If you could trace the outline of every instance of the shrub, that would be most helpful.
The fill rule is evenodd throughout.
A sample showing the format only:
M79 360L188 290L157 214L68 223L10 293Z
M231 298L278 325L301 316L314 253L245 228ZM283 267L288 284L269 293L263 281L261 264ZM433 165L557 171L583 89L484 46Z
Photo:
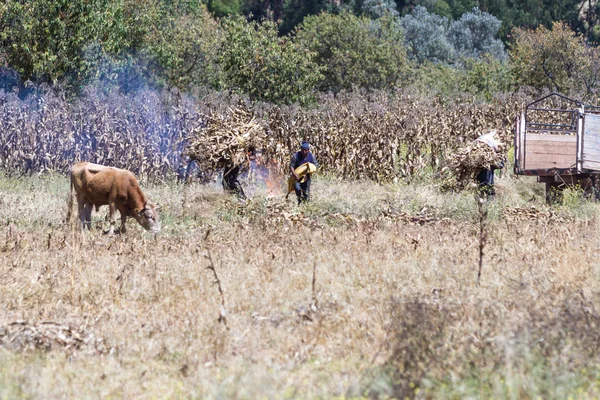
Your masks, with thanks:
M364 0L360 7L360 11L365 15L371 18L375 19L380 18L386 15L390 15L393 17L397 17L400 15L396 9L396 3L392 0Z
M446 18L429 12L425 7L417 6L412 13L402 17L399 21L405 33L405 43L409 50L410 57L421 63L425 61L453 63L464 62L465 59L472 58L478 59L488 54L497 59L502 60L507 59L503 43L496 38L501 25L500 21L493 16L481 11L476 8L471 12L463 14L459 20L451 22Z
M238 0L207 0L208 9L217 17L221 17L239 14L242 9L242 3Z
M518 29L513 30L514 41L510 45L510 60L515 79L518 84L531 86L539 89L548 88L554 91L568 93L574 90L586 90L591 93L597 91L597 77L600 70L598 49L586 46L583 36L575 33L564 23L558 22L553 25L551 30L541 26L534 30Z
M41 0L34 0L26 2L13 0L8 0L0 3L0 51L5 53L8 64L21 75L23 80L43 81L54 83L65 78L77 79L83 68L82 50L87 41L85 27L91 16L92 6L90 2L82 0L67 1Z
M135 70L136 79L153 80L186 89L193 82L206 83L213 74L210 49L214 49L214 33L217 27L203 6L183 0L166 1L156 0L86 0L64 1L34 0L27 2L8 0L0 5L0 53L4 53L8 65L20 74L22 81L46 82L54 85L61 84L68 89L79 89L90 80L108 80L114 82L132 81L129 76Z
M460 19L452 23L448 32L448 39L455 49L457 56L465 58L479 58L486 54L500 60L506 59L506 54L503 43L497 38L501 23L497 18L490 14L483 12L475 7L471 12L463 14Z
M287 34L291 32L307 17L312 15L316 15L323 12L337 13L350 7L355 0L283 0L283 12L284 16L280 28L281 34ZM344 3L349 3L348 5Z
M413 12L401 18L399 22L404 32L404 43L406 44L410 58L422 63L426 61L439 62L447 62L454 58L454 50L453 46L447 39L447 33L449 25L448 19L428 12L427 9L421 6L417 6Z
M177 10L162 9L161 18L149 33L144 52L151 61L152 73L156 75L168 85L183 89L188 89L192 86L213 86L217 85L216 66L217 23L211 17L203 5L196 8Z
M304 46L317 54L315 60L323 69L324 79L319 87L321 90L338 92L344 89L350 89L355 86L366 88L387 88L395 85L406 76L408 69L406 50L401 44L403 40L402 32L395 20L388 15L375 21L365 17L357 17L348 13L337 15L322 13L318 15L307 17L301 25L296 34L297 40Z
M465 72L464 84L462 86L463 91L480 95L487 100L489 100L499 93L511 91L513 84L513 80L510 68L507 62L501 61L488 54L478 59L467 59L464 66Z
M223 26L225 33L219 52L218 62L222 70L221 84L224 89L229 89L247 94L253 99L278 103L309 102L315 88L322 78L319 67L313 60L314 54L288 37L279 37L276 24L272 21L256 22L247 23L243 17L234 17L223 21Z

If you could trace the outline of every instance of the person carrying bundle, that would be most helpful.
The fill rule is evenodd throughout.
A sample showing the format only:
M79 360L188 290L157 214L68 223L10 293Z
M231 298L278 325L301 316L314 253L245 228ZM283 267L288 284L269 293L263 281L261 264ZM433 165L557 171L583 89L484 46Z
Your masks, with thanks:
M226 193L230 193L235 195L242 200L246 200L246 196L243 189L241 184L238 178L242 169L242 165L237 165L229 164L224 170L222 181L222 185Z
M477 171L476 179L478 183L478 187L481 194L485 196L495 196L494 181L494 171L497 169L502 169L504 166L504 160L499 156L496 163L489 166L489 168L482 168L478 173ZM500 143L496 140L495 135L496 131L494 130L486 134L480 136L475 140L486 144L497 154L500 150Z
M319 166L314 156L310 151L310 146L308 142L304 141L301 145L301 149L292 156L290 164L291 177L288 182L290 187L292 183L293 183L293 189L297 195L298 204L309 201L310 197L310 190L311 176ZM288 191L288 196L291 191L291 187Z

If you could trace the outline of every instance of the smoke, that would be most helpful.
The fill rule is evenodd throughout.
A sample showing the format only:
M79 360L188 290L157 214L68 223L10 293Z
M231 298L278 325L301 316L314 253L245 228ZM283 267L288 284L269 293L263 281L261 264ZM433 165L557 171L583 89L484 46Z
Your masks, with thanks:
M180 164L185 162L181 157L186 137L201 125L202 117L194 100L185 96L179 96L177 103L173 104L169 94L146 87L141 87L134 92L124 93L117 90L108 90L102 85L90 84L75 99L67 99L65 94L60 92L37 90L21 99L15 91L0 93L0 161L5 172L10 175L29 174L51 170L65 173L75 161L86 161L128 169L143 179L162 180L175 176Z

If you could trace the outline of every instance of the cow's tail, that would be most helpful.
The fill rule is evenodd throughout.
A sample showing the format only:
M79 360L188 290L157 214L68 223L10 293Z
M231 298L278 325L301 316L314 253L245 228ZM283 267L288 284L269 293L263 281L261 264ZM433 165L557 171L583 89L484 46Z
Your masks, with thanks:
M70 189L68 197L67 213L66 220L67 225L71 222L71 218L73 206L74 188L73 175L72 177L73 171L69 170Z

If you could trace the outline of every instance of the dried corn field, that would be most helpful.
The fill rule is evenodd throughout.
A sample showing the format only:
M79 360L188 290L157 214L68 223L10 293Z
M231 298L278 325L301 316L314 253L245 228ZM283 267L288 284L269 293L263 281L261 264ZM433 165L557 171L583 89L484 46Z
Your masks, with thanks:
M4 172L11 175L30 174L48 171L66 172L76 159L130 169L147 179L165 179L176 168L181 145L182 133L187 125L201 122L199 116L183 106L167 116L163 113L157 97L151 94L140 94L140 98L128 99L117 95L102 97L98 95L85 97L73 105L58 97L48 94L22 101L12 94L4 94L0 99L2 108L0 164Z
M144 191L162 204L160 236L147 235L137 224L125 235L103 236L104 211L94 214L93 229L83 235L63 223L68 182L62 175L23 178L0 178L0 273L2 279L0 327L0 397L7 398L388 398L568 398L595 398L600 395L598 345L600 286L598 205L584 201L548 208L537 182L506 177L497 180L498 196L488 207L488 239L485 247L481 286L477 285L479 218L474 199L467 193L440 193L432 185L386 185L315 178L313 202L301 208L256 190L252 199L244 205L222 194L218 186L145 184ZM224 294L220 295L211 267L215 270Z
M65 172L74 161L81 160L129 169L144 181L159 182L175 178L188 163L182 152L197 153L198 147L189 147L200 137L208 147L225 141L234 128L229 121L239 114L245 115L242 125L252 122L253 129L260 129L261 142L265 144L269 158L283 168L302 140L310 141L324 172L351 179L366 178L381 181L390 181L396 178L411 179L425 172L438 172L454 150L491 129L497 129L504 142L509 138L515 116L527 101L524 96L499 97L489 104L479 104L468 98L445 100L440 98L424 99L408 94L369 96L351 95L335 98L325 97L312 109L306 109L258 104L252 105L237 98L218 96L205 98L200 102L185 98L168 100L151 91L139 93L133 97L91 91L74 102L68 102L59 96L47 93L20 100L15 93L0 93L0 169L10 176L29 175L47 171ZM208 122L220 121L220 127Z

